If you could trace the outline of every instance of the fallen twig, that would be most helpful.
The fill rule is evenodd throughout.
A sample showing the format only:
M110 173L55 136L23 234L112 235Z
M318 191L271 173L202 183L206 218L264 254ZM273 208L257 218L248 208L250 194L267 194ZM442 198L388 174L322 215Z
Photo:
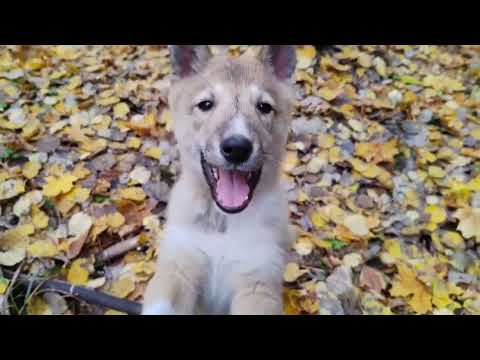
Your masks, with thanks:
M15 283L21 271L22 265L23 267L23 261L17 268L10 280L9 286L8 287L4 294L5 302L4 307L6 308L1 310L4 314L8 315L10 314L8 306L8 297L9 297Z
M56 280L51 280L36 278L22 274L18 274L17 282L25 286L34 286L44 290L56 291L74 296L88 303L116 310L131 315L139 315L141 312L141 304L131 301L111 296L101 292L81 286L75 286L65 282ZM15 272L3 269L4 276L9 279L13 279Z
M139 237L137 236L130 239L122 241L111 246L101 252L97 257L98 260L103 261L107 261L118 256L123 254L135 248L139 245Z

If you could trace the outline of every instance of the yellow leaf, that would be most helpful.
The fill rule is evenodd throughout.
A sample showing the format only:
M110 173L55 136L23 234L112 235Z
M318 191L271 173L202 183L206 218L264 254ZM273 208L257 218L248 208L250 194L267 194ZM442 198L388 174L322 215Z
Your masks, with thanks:
M162 155L162 151L160 148L156 147L151 147L153 148L149 148L145 151L145 155L158 160L161 156Z
M87 283L89 275L88 266L88 260L80 258L74 261L70 267L67 275L67 279L71 284L76 285L83 285Z
M303 46L297 47L296 51L297 59L297 68L300 69L305 69L311 66L316 55L316 48L310 45L305 45L307 46Z
M311 220L316 229L322 229L327 223L324 218L320 212L317 211L311 214L310 219Z
M84 163L78 163L74 168L72 172L72 175L76 177L78 179L83 179L90 175L91 171L87 168L86 168Z
M126 103L122 102L117 104L116 104L113 109L115 118L124 118L130 111L129 107Z
M457 210L454 215L459 221L457 229L461 231L464 237L464 238L468 239L474 237L477 243L480 243L480 208L463 208Z
M335 138L333 135L329 134L322 133L318 135L318 144L320 148L328 149L332 147L335 143Z
M5 278L1 277L0 278L0 295L6 294L5 293L9 285L9 280Z
M357 61L361 67L368 68L372 66L372 59L370 55L366 53L360 53L360 54L357 59Z
M425 208L425 212L430 215L430 222L437 224L444 222L447 218L447 215L445 209L437 205L430 205Z
M284 281L288 282L292 282L296 281L300 276L309 271L304 270L300 270L299 264L295 263L288 263L285 269L283 279L284 277Z
M43 229L47 227L49 222L49 217L41 210L36 206L32 206L32 222L36 229Z
M68 84L66 86L67 89L71 91L79 87L81 84L82 83L81 78L80 76L75 76L70 79Z
M119 102L121 100L117 97L113 96L111 97L103 98L98 100L97 103L99 105L103 106L107 106L115 104Z
M27 305L27 313L30 315L53 315L53 312L48 303L43 300L42 297L38 296L32 296L29 301Z
M447 307L448 306L453 303L449 296L449 292L445 282L435 279L432 284L432 302L438 309L442 309Z
M159 120L160 124L164 125L166 129L166 130L170 131L172 130L173 122L173 118L171 113L168 109L163 110L163 111Z
M384 247L388 254L394 258L401 258L402 256L402 252L401 247L398 241L394 239L386 239L384 243Z
M127 187L129 188L124 188L120 190L120 196L125 199L137 201L140 201L144 200L146 196L142 188L136 187Z
M23 127L21 135L25 140L29 140L30 139L39 133L40 129L40 123L38 119L37 119L30 121Z
M135 284L132 278L130 277L125 277L121 279L114 282L113 283L108 291L107 291L110 295L115 296L121 298L125 298L135 290Z
M72 209L75 204L80 203L87 201L90 195L91 190L77 186L66 194L61 196L56 205L59 211L64 215L68 213Z
M343 224L345 226L355 235L360 236L366 236L369 234L369 230L367 222L367 220L364 216L359 214L354 214L356 215L350 215L346 217L345 218Z
M35 161L28 161L24 166L22 170L22 173L26 178L31 179L35 177L38 173L41 168L41 166L39 162Z
M328 149L328 160L331 164L335 164L341 161L342 161L342 152L339 146L335 146Z
M302 313L302 311L301 307L299 303L299 297L298 292L300 291L293 289L284 289L283 295L284 305L284 314L287 315L298 315Z
M342 89L341 87L337 87L336 89L331 89L328 87L323 87L317 91L318 96L319 96L326 100L327 101L331 101L333 100L341 94L343 90Z
M37 58L32 58L28 59L25 63L25 68L31 70L36 70L40 69L45 66L45 65L44 61L40 58L36 57Z
M444 170L440 167L436 166L430 166L428 169L428 173L431 177L436 178L444 178L446 174Z
M127 142L127 146L130 148L137 149L141 146L141 140L137 137L131 137Z
M8 230L3 233L4 234L0 233L0 243L4 244L13 243L15 243L24 240L30 235L32 235L35 231L33 224L24 224Z
M465 249L465 242L461 235L459 233L452 231L446 231L441 237L441 242L450 247L454 249Z
M349 104L342 104L344 105L340 106L339 111L348 119L354 118L355 114L353 105Z
M125 219L123 215L121 213L117 212L113 213L108 215L108 225L112 228L117 228L121 226L125 223Z
M478 141L480 141L480 127L477 128L471 131L470 135Z
M385 62L382 58L378 57L376 57L373 61L373 63L378 74L383 77L386 77L386 66Z
M307 194L302 190L301 189L298 193L297 200L295 200L299 203L303 203L308 200L309 200L309 198Z
M375 164L382 162L394 162L394 157L398 154L397 141L396 139L393 139L388 142L384 144L368 143L357 143L356 148L356 155L366 160Z
M288 151L284 160L283 165L283 170L288 173L289 173L298 165L299 161L298 156L296 151Z
M314 247L314 245L309 236L300 236L294 244L293 247L294 249L299 255L304 256L309 255L312 251Z
M402 263L397 264L399 276L393 283L390 294L395 297L399 296L406 297L413 295L407 301L413 311L419 314L425 314L432 310L432 296L428 291L425 285L419 281L417 279L415 271Z
M65 175L60 177L48 176L46 179L46 183L43 187L43 195L50 197L55 197L60 194L64 194L69 192L73 188L73 184L77 179L77 177L70 175Z
M59 251L58 249L52 241L48 240L41 240L35 242L27 247L27 252L29 256L34 257L53 257L57 255Z
M70 46L64 45L60 45L55 47L55 52L57 56L61 59L68 60L74 60L78 58L81 54L78 50L77 48Z
M338 71L346 71L350 70L351 66L349 65L343 65L339 63L334 59L329 56L322 56L320 60L320 64L321 68L327 70L331 68L332 68ZM338 59L342 59L339 56Z
M12 198L24 192L25 192L25 186L24 181L20 180L11 179L6 181L0 182L0 200L4 200Z
M127 315L126 313L115 310L109 309L111 310L107 310L104 315Z

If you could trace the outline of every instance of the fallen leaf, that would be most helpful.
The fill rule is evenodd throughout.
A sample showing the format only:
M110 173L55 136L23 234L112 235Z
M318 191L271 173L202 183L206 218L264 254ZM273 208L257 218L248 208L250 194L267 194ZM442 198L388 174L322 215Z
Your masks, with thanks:
M33 161L28 161L24 166L22 170L22 174L28 179L32 179L37 176L38 173L41 168L41 166L39 162Z
M416 272L403 263L397 264L399 276L393 283L390 293L393 296L409 297L410 295L414 295L408 299L409 306L411 306L412 310L419 314L425 314L432 310L432 296L424 284L417 280Z
M89 272L88 268L89 264L87 259L81 259L74 260L68 271L67 278L68 282L74 285L84 285L87 283L89 276Z
M60 177L50 176L46 177L46 183L43 187L43 194L48 197L55 197L61 194L68 193L73 187L73 183L78 179L72 175L65 175Z
M5 266L13 266L19 263L25 258L26 254L26 252L24 248L15 248L4 252L0 252L0 265Z
M367 220L364 216L359 214L354 214L356 215L350 215L346 217L343 223L343 225L347 227L353 234L363 237L363 236L367 236L370 232L368 227Z
M295 281L301 276L307 272L306 270L300 270L299 265L296 263L288 263L285 269L284 274L284 281L289 282L291 282L290 283Z
M127 187L129 188L124 188L120 190L120 196L125 199L130 200L136 201L140 201L144 200L146 196L142 188L136 187Z

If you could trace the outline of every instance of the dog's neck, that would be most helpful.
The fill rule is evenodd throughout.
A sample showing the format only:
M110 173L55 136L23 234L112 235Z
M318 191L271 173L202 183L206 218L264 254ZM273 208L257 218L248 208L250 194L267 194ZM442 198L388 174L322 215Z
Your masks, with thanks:
M209 200L204 208L199 210L195 217L195 224L201 227L204 231L209 232L213 232L224 233L227 228L227 216L218 209L216 207L213 200Z
M227 226L227 215L222 212L215 204L208 186L202 174L198 174L192 171L184 171L189 168L182 166L182 171L178 181L182 183L182 187L190 189L193 196L191 198L185 199L185 212L189 214L190 222L196 226L199 226L204 232L210 232L225 233Z

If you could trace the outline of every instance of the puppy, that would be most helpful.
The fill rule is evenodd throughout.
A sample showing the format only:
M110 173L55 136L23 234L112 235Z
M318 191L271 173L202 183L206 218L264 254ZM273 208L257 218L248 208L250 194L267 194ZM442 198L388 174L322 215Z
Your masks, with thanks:
M180 152L181 174L171 193L167 213L167 221L163 238L159 243L157 269L145 292L142 314L283 314L282 281L286 252L292 240L287 203L280 182L281 163L286 144L294 97L292 79L296 65L295 47L290 45L264 45L258 56L243 56L232 58L225 55L212 56L207 45L173 45L170 50L174 78L169 94L169 104L174 120L174 131Z

